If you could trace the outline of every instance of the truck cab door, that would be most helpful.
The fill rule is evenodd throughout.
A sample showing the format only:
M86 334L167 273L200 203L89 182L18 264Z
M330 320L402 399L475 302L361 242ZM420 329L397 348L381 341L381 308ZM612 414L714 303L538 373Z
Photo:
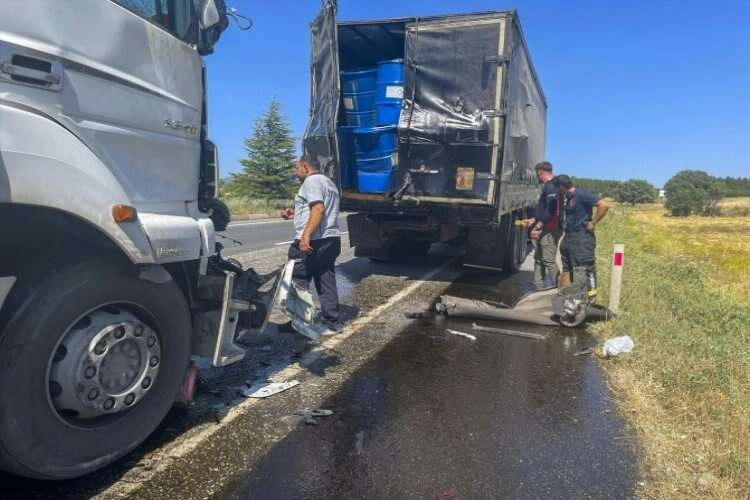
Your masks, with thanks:
M336 19L336 1L326 0L319 15L311 24L311 84L310 117L304 135L303 150L318 161L323 173L334 180L338 179L338 153L335 136L340 94L339 83L339 64Z
M418 20L407 25L405 55L406 60L404 102L399 125L401 138L407 141L409 168L415 188L423 201L494 204L499 178L504 121L503 114L503 95L506 36L506 14L456 16L431 20Z
M9 2L18 6L0 17L0 61L6 74L0 75L0 94L35 110L65 127L94 153L117 180L128 199L141 213L186 215L188 202L196 201L199 170L202 99L201 60L195 48L198 36L198 20L193 0L77 0L74 8L71 3L55 0L32 0L25 2Z

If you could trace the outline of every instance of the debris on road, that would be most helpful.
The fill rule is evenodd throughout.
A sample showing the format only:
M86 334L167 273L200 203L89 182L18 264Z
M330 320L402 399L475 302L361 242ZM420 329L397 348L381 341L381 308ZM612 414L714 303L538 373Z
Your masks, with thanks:
M631 352L635 346L634 342L630 336L622 336L610 339L606 341L603 347L603 356L608 358L618 356L619 354Z
M593 348L585 348L587 349L580 350L573 354L576 357L593 354L594 350Z
M508 320L556 327L559 323L553 319L555 315L552 305L552 298L557 296L557 288L529 293L523 297L511 308L504 304L444 295L440 297L440 301L436 306L437 312L454 317L465 317L477 319L500 320Z
M452 317L520 322L546 326L558 326L575 327L587 321L608 320L612 315L610 311L592 302L588 297L588 290L585 286L576 284L558 289L554 288L530 292L523 296L511 307L502 303L444 295L440 297L440 301L435 305L436 313Z
M273 383L265 382L257 383L249 388L244 388L240 390L240 394L244 397L249 398L266 398L287 390L300 384L296 379L288 382Z
M486 327L473 323L472 325L472 329L483 332L489 333L493 333L537 340L546 340L547 336L542 334L505 329L497 328Z
M473 341L477 340L477 337L473 335L466 333L454 330L448 329L445 330L450 334L464 337L469 339Z
M306 409L297 410L294 414L303 417L304 422L309 425L316 425L319 423L314 419L317 417L324 417L333 415L333 411L324 409Z

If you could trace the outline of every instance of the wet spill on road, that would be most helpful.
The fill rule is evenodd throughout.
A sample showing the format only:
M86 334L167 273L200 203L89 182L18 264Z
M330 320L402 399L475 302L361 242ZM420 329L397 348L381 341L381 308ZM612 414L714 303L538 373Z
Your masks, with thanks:
M625 498L632 496L636 472L634 437L617 414L595 358L573 355L594 343L585 333L566 330L554 332L546 342L472 331L470 321L450 320L417 320L352 377L342 389L321 407L335 410L335 415L319 421L317 427L303 424L276 445L250 473L229 485L218 498L235 499L258 498L436 498L448 492L456 498ZM496 300L511 301L525 291L522 276L498 293ZM454 284L449 293L467 296L489 294L466 282ZM494 323L490 325L550 333L548 328ZM478 340L446 334L446 328L474 334Z

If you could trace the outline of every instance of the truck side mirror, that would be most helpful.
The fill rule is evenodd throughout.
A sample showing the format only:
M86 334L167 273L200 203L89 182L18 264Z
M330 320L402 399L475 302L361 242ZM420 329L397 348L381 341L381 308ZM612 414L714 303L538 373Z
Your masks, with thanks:
M200 12L200 23L202 29L208 29L218 24L221 20L221 16L215 0L204 0Z

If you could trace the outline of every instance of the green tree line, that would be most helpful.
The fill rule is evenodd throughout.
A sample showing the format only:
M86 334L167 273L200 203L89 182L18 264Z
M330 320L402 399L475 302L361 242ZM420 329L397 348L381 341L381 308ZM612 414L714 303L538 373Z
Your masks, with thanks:
M715 178L722 196L725 197L750 197L750 178L743 178L726 177L722 178Z

